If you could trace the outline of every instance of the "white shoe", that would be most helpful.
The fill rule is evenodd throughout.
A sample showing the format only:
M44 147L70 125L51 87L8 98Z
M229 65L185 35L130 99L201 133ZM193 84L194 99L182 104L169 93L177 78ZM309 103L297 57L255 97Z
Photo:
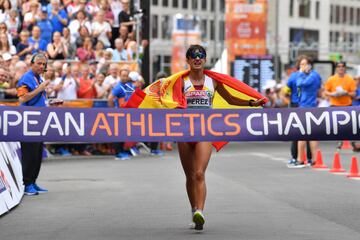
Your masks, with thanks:
M193 229L198 230L203 230L203 226L205 223L205 219L203 214L201 210L196 210L193 216L193 221L195 224L195 228Z

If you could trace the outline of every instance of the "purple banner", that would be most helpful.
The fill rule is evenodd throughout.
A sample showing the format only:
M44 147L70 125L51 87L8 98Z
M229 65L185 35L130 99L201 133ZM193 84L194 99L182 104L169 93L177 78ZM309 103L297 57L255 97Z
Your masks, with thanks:
M0 107L0 141L33 141L56 142L114 142L133 141L152 142L169 141L184 142L207 141L280 141L303 140L358 140L360 131L360 107L317 108L253 109L231 109L195 110L135 109L93 108L89 109L79 108L44 108L22 107Z

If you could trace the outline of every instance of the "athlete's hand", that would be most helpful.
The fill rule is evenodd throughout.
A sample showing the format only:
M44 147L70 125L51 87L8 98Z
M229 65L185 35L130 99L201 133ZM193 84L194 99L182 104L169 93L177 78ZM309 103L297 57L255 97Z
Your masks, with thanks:
M39 87L40 88L41 88L43 92L45 89L46 89L50 82L50 80L46 80L40 84Z
M253 106L255 107L262 106L266 103L267 98L265 97L260 99L259 99L253 102L252 105Z

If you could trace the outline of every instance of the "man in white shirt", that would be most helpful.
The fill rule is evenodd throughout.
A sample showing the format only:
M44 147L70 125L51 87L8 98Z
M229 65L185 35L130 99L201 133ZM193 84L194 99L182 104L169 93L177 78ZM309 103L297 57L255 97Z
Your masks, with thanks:
M119 68L118 64L114 63L112 64L111 64L108 71L109 73L109 75L105 78L104 83L103 83L107 91L110 91L119 81L120 83L119 72Z

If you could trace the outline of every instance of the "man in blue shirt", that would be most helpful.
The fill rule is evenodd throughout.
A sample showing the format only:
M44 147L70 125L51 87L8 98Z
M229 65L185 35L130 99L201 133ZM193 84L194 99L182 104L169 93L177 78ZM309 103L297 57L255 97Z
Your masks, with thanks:
M45 89L49 84L49 80L44 81L39 74L43 74L46 68L47 60L46 56L43 54L35 54L31 60L31 69L21 77L17 85L17 92L21 106L38 107L46 107L46 94ZM38 195L36 194L47 192L47 190L40 187L36 184L36 180L39 174L42 160L43 144L42 142L21 142L22 164L23 178L23 182L25 186L25 195Z
M60 4L59 0L51 0L51 11L49 14L48 18L52 24L54 33L55 32L57 31L61 33L62 33L63 28L68 25L68 19L66 11L62 9L60 9Z
M34 26L32 30L32 35L29 39L28 41L30 46L32 46L32 54L40 53L42 52L46 52L47 48L47 44L45 40L41 39L41 30L39 26Z
M299 70L296 76L296 84L298 96L298 107L305 108L316 107L318 103L317 102L318 91L320 90L321 86L321 77L316 71L312 69L312 62L310 58L306 56L299 56ZM297 160L290 162L288 165L289 168L301 168L306 166L304 160L303 162L307 141L298 141L298 153ZM318 141L310 141L309 144L310 144L311 154L313 157L316 156L316 152L318 147ZM307 159L309 165L314 163L311 159Z
M40 38L46 42L46 47L51 41L52 43L52 38L53 28L52 24L48 19L47 9L46 7L42 7L40 16L40 20L37 22L37 26L39 26L41 31L41 33Z

